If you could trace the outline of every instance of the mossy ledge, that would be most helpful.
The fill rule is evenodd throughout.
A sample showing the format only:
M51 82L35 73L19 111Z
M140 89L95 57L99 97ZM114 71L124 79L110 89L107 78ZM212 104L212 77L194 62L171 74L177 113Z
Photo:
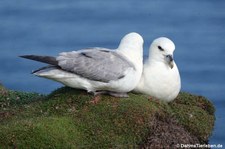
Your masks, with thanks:
M211 102L204 97L182 92L173 102L167 103L152 99L145 95L129 93L130 98L116 98L102 94L98 103L94 104L90 102L94 97L84 91L65 87L59 89L46 96L34 93L27 93L8 90L0 85L0 148L92 148L151 148L155 147L160 148L176 148L176 144L186 144L207 143L213 129L215 119L214 112L214 108Z

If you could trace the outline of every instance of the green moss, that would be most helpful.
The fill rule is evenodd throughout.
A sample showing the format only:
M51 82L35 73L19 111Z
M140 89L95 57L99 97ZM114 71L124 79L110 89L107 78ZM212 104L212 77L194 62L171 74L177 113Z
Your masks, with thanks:
M173 111L173 113L181 125L183 125L187 130L193 134L198 137L198 138L202 143L206 141L209 137L210 136L214 126L215 117L214 114L215 110L213 105L210 101L205 98L201 96L197 96L186 93L181 93L174 102L173 101L170 105Z
M178 104L182 104L190 106L196 106L206 111L208 114L213 115L215 111L215 109L212 103L204 97L202 96L194 95L187 93L183 92L182 91L176 99L175 102Z
M44 95L43 95L36 93L19 92L17 91L7 90L3 88L0 88L0 106L1 108L5 108L13 106L17 106L31 103L35 101L37 101L44 98Z
M4 87L0 85L0 123L7 123L8 120L15 117L19 116L20 117L32 116L30 113L33 108L33 111L37 110L32 105L33 102L40 101L45 99L45 96L37 93L33 93L23 92L14 91L5 89Z
M75 141L77 140L81 140L80 138L78 139L78 137L82 137L78 129L71 118L65 117L37 117L33 118L20 120L15 120L11 121L6 125L8 126L2 125L0 127L1 130L4 130L1 135L0 138L0 144L4 146L6 148L10 146L15 146L18 148L50 148L48 147L55 148L67 148L76 147L78 142Z
M198 136L199 140L203 141L207 140L210 135L213 128L214 120L214 109L210 102L203 98L185 93L181 93L175 101L169 104L155 100L149 100L147 96L130 93L128 98L116 98L102 94L98 103L94 104L91 102L94 97L84 91L72 89L73 88L63 87L53 92L46 97L38 94L9 91L0 98L2 107L0 111L6 115L0 122L0 145L4 148L14 147L21 148L108 148L121 148L138 147L138 145L143 144L150 133L154 133L156 121L161 116L161 120L173 117L187 130L194 135Z

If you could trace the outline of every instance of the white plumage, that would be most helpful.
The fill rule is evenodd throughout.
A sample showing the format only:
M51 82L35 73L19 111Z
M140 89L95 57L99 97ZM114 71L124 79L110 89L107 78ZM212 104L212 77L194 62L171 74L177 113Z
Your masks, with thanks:
M173 58L173 53L175 49L175 46L173 42L169 39L165 37L161 37L154 40L149 49L149 57L144 64L142 76L140 81L136 88L135 87L134 91L152 96L160 100L166 101L168 102L174 100L177 96L180 91L181 85L181 83L179 71L175 62Z

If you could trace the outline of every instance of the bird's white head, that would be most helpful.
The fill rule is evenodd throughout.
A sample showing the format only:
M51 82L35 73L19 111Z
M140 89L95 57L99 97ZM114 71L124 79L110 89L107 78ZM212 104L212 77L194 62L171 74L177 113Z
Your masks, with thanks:
M172 69L174 65L173 53L175 49L175 46L173 42L169 39L165 37L161 37L156 39L152 42L152 43L149 49L149 59L153 60L154 61L165 62L163 63L168 64L168 66Z
M128 34L123 37L117 50L129 59L141 61L142 63L143 57L143 45L144 41L141 35L137 33L133 32L132 32Z
M137 33L133 32L132 32L128 34L123 37L118 48L119 49L125 49L123 48L127 49L127 47L142 47L144 42L144 41L141 35Z

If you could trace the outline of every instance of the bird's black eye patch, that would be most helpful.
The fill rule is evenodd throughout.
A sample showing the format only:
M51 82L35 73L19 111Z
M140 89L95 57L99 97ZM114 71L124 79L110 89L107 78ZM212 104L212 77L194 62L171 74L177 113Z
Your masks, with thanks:
M158 46L158 48L160 51L164 51L164 49L160 46Z

